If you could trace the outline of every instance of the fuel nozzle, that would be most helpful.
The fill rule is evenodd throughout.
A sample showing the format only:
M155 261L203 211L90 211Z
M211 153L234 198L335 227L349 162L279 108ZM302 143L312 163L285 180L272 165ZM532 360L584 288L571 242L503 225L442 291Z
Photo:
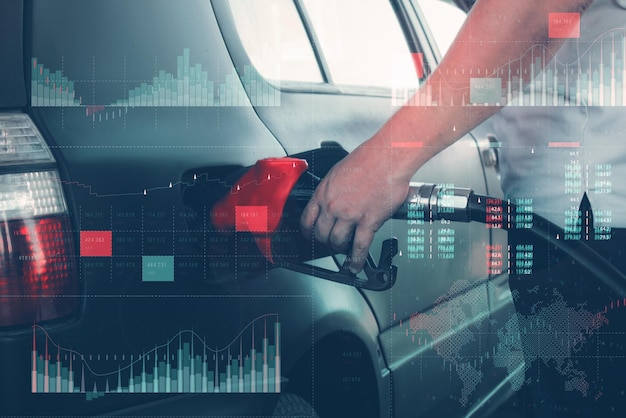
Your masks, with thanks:
M468 222L470 219L470 205L473 194L472 189L460 188L449 188L433 184L421 183L411 183L407 197L404 203L400 208L393 216L394 219L409 219L411 213L417 209L424 213L425 220L437 220L444 219L452 221Z
M321 179L307 169L309 164L303 159L287 157L260 160L254 166L238 171L228 181L230 188L210 210L210 220L215 230L227 233L245 233L253 237L258 249L268 262L275 266L279 266L313 275L328 280L374 290L382 290L390 288L395 283L396 267L391 263L398 250L397 239L391 238L384 242L377 265L369 256L364 269L365 278L353 274L346 268L341 268L338 272L305 264L309 260L335 255L336 251L326 245L308 240L300 232L300 215L311 198Z
M286 201L300 178L308 167L306 160L286 157L284 158L271 158L260 160L253 166L249 168L231 186L230 192L214 205L210 213L211 221L214 227L219 230L242 232L248 232L253 235L259 250L269 261L273 263L271 236L278 228L281 222Z
M258 248L268 261L275 265L279 262L287 268L336 282L373 290L387 290L395 283L397 268L391 262L398 251L397 239L391 238L383 243L380 258L377 265L369 255L364 269L365 277L352 274L347 268L341 268L338 272L308 265L302 262L307 252L317 258L336 254L329 247L306 241L300 232L299 217L321 180L309 170L306 159L288 157L261 160L233 181L229 191L211 210L211 221L217 230L251 233ZM406 201L394 215L393 219L420 219L426 221L446 220L460 222L474 221L484 223L489 227L507 230L518 228L517 218L525 219L521 227L527 229L548 242L572 255L606 284L626 296L625 276L584 243L559 239L559 228L547 220L535 214L529 214L524 207L518 207L510 201L476 194L470 189L451 187L422 183L411 183ZM286 240L281 248L278 238L283 232L292 234L294 240Z
M318 277L371 290L386 290L395 283L397 269L392 260L398 251L398 240L392 237L384 241L377 263L368 255L364 269L364 275L354 275L344 266L338 272L319 268L314 268L303 262L316 258L335 255L336 251L326 245L308 240L300 233L300 216L322 179L308 170L309 165L305 159L286 157L260 160L255 165L233 175L229 190L212 208L210 215L212 225L219 231L248 233L252 236L261 254L273 265L280 265L293 270L311 273ZM418 212L423 214L423 220L435 220L442 219L467 222L472 218L472 210L476 209L476 198L470 189L449 188L431 184L413 183L405 202L392 218L399 219L411 219L411 215Z

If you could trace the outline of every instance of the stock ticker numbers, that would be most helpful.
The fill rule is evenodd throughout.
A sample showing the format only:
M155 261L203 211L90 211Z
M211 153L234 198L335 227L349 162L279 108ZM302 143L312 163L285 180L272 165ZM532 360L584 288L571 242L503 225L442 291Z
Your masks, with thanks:
M430 248L430 236L428 244L426 241L426 232L424 227L425 221L425 207L418 203L410 203L408 208L407 221L407 258L417 260L426 258L427 250L425 249Z
M454 259L455 255L455 230L452 228L446 227L444 228L439 228L437 231L437 258L449 260Z
M501 274L503 273L504 257L503 248L502 244L493 244L486 246L486 260L487 275L493 276Z
M583 151L576 150L570 152L570 161L564 165L564 193L570 196L571 207L564 212L564 240L609 240L611 236L612 213L611 209L595 209L592 214L588 208L579 207L580 196L586 189L590 194L599 195L604 195L613 193L613 168L611 163L582 164L579 158ZM576 148L581 147L577 142Z
M555 39L578 38L580 37L580 13L574 12L552 12L548 16L549 22L548 33L549 37Z
M410 259L428 259L453 260L457 249L456 232L451 222L444 219L437 222L440 226L436 228L430 227L426 227L426 219L430 218L430 214L426 214L424 205L417 203L410 203L408 209L407 218L407 257ZM454 197L449 192L450 188L455 187L451 184L442 184L443 189L440 193L440 198L443 203L438 210L444 212L452 210L449 203L446 208L446 202ZM433 221L429 221L428 225L433 225Z
M188 230L186 222L190 215L187 211L172 208L168 211L160 209L154 210L144 207L138 210L122 209L118 210L112 207L103 206L96 210L80 208L80 267L87 274L101 272L102 269L109 269L111 280L117 277L136 277L144 282L173 282L177 273L186 276L191 274L199 278L206 278L207 262L203 255L210 240L217 237L207 236L202 230Z
M593 239L597 241L603 241L610 240L612 235L611 226L613 220L612 217L612 212L609 208L605 210L598 210L594 211ZM595 193L606 194L612 193L612 173L612 166L609 162L604 164L594 164L593 170L595 178L593 184Z
M584 168L579 158L580 152L573 150L570 154L571 160L564 165L564 193L570 196L570 201L574 203L579 200L579 196L583 193L583 181L587 181L589 173L587 167ZM564 214L564 235L563 239L568 240L579 240L583 239L583 216L585 215L575 203L567 209ZM576 148L580 147L580 143L575 143Z
M502 228L524 230L532 228L534 220L532 198L520 198L504 201L500 199L487 198L485 202L486 208L486 227L498 229ZM513 247L499 243L493 243L486 246L486 266L488 275L497 275L506 272L510 274L531 274L532 272L534 254L532 245L517 245Z
M485 223L487 228L502 228L503 222L503 204L502 200L493 198L487 198L485 202L486 208L486 216Z
M564 185L564 194L570 194L577 195L582 193L582 189L583 183L582 184L583 174L582 165L578 160L573 160L569 163L566 163L564 167L564 178L565 176Z
M594 169L595 179L593 184L595 193L607 194L612 192L612 165L608 163L604 164L594 164Z
M455 259L456 244L455 230L452 226L449 221L442 221L445 226L436 228L425 228L425 223L424 219L425 215L423 206L416 203L411 203L408 211L407 232L407 258L411 260L433 259L434 258L441 260L451 260Z
M283 172L281 168L261 180L253 180L239 184L227 184L220 178L193 174L189 181L171 182L163 187L141 188L121 194L99 194L89 186L75 182L65 182L93 198L88 207L78 207L78 217L80 233L80 266L83 272L97 276L101 269L109 268L112 281L119 277L140 277L143 282L174 282L178 276L206 281L216 275L225 275L234 280L241 274L264 271L268 257L265 251L269 242L270 223L276 228L282 214L265 204L236 204L224 210L214 211L203 202L201 207L175 206L163 206L156 191L163 193L177 193L179 189L172 186L193 187L207 185L234 195L255 191L262 186L272 188L272 182L278 181L288 173L293 173L295 164L289 163ZM292 237L287 234L279 235L270 239L280 247L280 256L291 257L297 248L290 246ZM103 204L104 199L121 197L135 203L112 205ZM221 222L225 217L232 221L232 226L224 226Z
M514 200L515 204L516 211L514 219L514 223L515 229L529 229L533 227L533 222L534 218L533 211L533 198L518 198Z
M248 226L265 231L267 226L267 207L257 206L236 206L237 229L246 221L246 229L242 232L238 229L220 231L213 229L208 220L189 226L188 221L190 217L203 216L196 213L190 214L189 209L175 208L154 210L142 204L138 210L118 210L107 206L94 210L80 208L80 250L79 267L85 275L101 276L103 270L108 270L111 281L132 278L145 283L154 282L174 282L177 277L207 282L219 275L222 279L237 280L238 276L266 270L266 258L259 250L258 237L267 235L248 233ZM288 257L294 249L288 249L291 237L281 236L272 239L275 244L280 244L281 251L290 253L280 255Z
M515 244L514 255L515 253L514 261L514 265L511 269L512 272L517 275L527 275L532 274L533 270L534 248L533 244Z

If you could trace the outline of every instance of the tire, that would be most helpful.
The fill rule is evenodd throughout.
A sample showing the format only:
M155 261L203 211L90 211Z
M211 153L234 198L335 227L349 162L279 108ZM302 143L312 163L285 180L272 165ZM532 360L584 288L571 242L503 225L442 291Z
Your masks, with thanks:
M310 404L304 399L297 395L287 393L281 395L276 405L272 414L273 417L302 417L319 418L318 414Z

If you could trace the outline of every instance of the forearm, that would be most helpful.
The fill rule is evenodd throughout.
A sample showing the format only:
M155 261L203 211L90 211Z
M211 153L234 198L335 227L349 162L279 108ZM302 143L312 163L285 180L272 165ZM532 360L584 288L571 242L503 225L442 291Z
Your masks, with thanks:
M470 79L497 77L498 70L529 56L527 52L531 46L540 44L554 53L560 45L560 40L548 38L549 12L582 12L593 0L480 0L474 7L450 49L438 67L422 85L410 103L415 103L429 91L438 102L437 106L417 105L405 105L385 124L372 140L379 145L391 147L394 166L400 175L408 179L425 162L499 110L501 106L470 106Z
M422 164L495 112L499 107L468 106L471 77L496 77L498 68L511 61L520 59L529 46L539 43L551 48L555 48L548 37L548 12L579 12L593 0L479 0L450 50L440 65L416 93L418 98L434 88L440 88L436 96L437 106L403 106L375 135L352 152L328 172L304 210L301 219L302 229L306 236L313 234L318 241L331 244L337 251L349 250L350 269L356 273L363 267L375 233L406 199L410 179Z

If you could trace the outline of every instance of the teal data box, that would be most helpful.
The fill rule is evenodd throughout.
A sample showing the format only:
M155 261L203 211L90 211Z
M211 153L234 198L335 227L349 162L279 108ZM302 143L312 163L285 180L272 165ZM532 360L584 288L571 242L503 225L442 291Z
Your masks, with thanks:
M174 282L174 256L142 256L142 281L147 282Z
M470 100L471 104L476 104L483 105L487 104L491 105L502 104L502 84L500 78L470 78Z

